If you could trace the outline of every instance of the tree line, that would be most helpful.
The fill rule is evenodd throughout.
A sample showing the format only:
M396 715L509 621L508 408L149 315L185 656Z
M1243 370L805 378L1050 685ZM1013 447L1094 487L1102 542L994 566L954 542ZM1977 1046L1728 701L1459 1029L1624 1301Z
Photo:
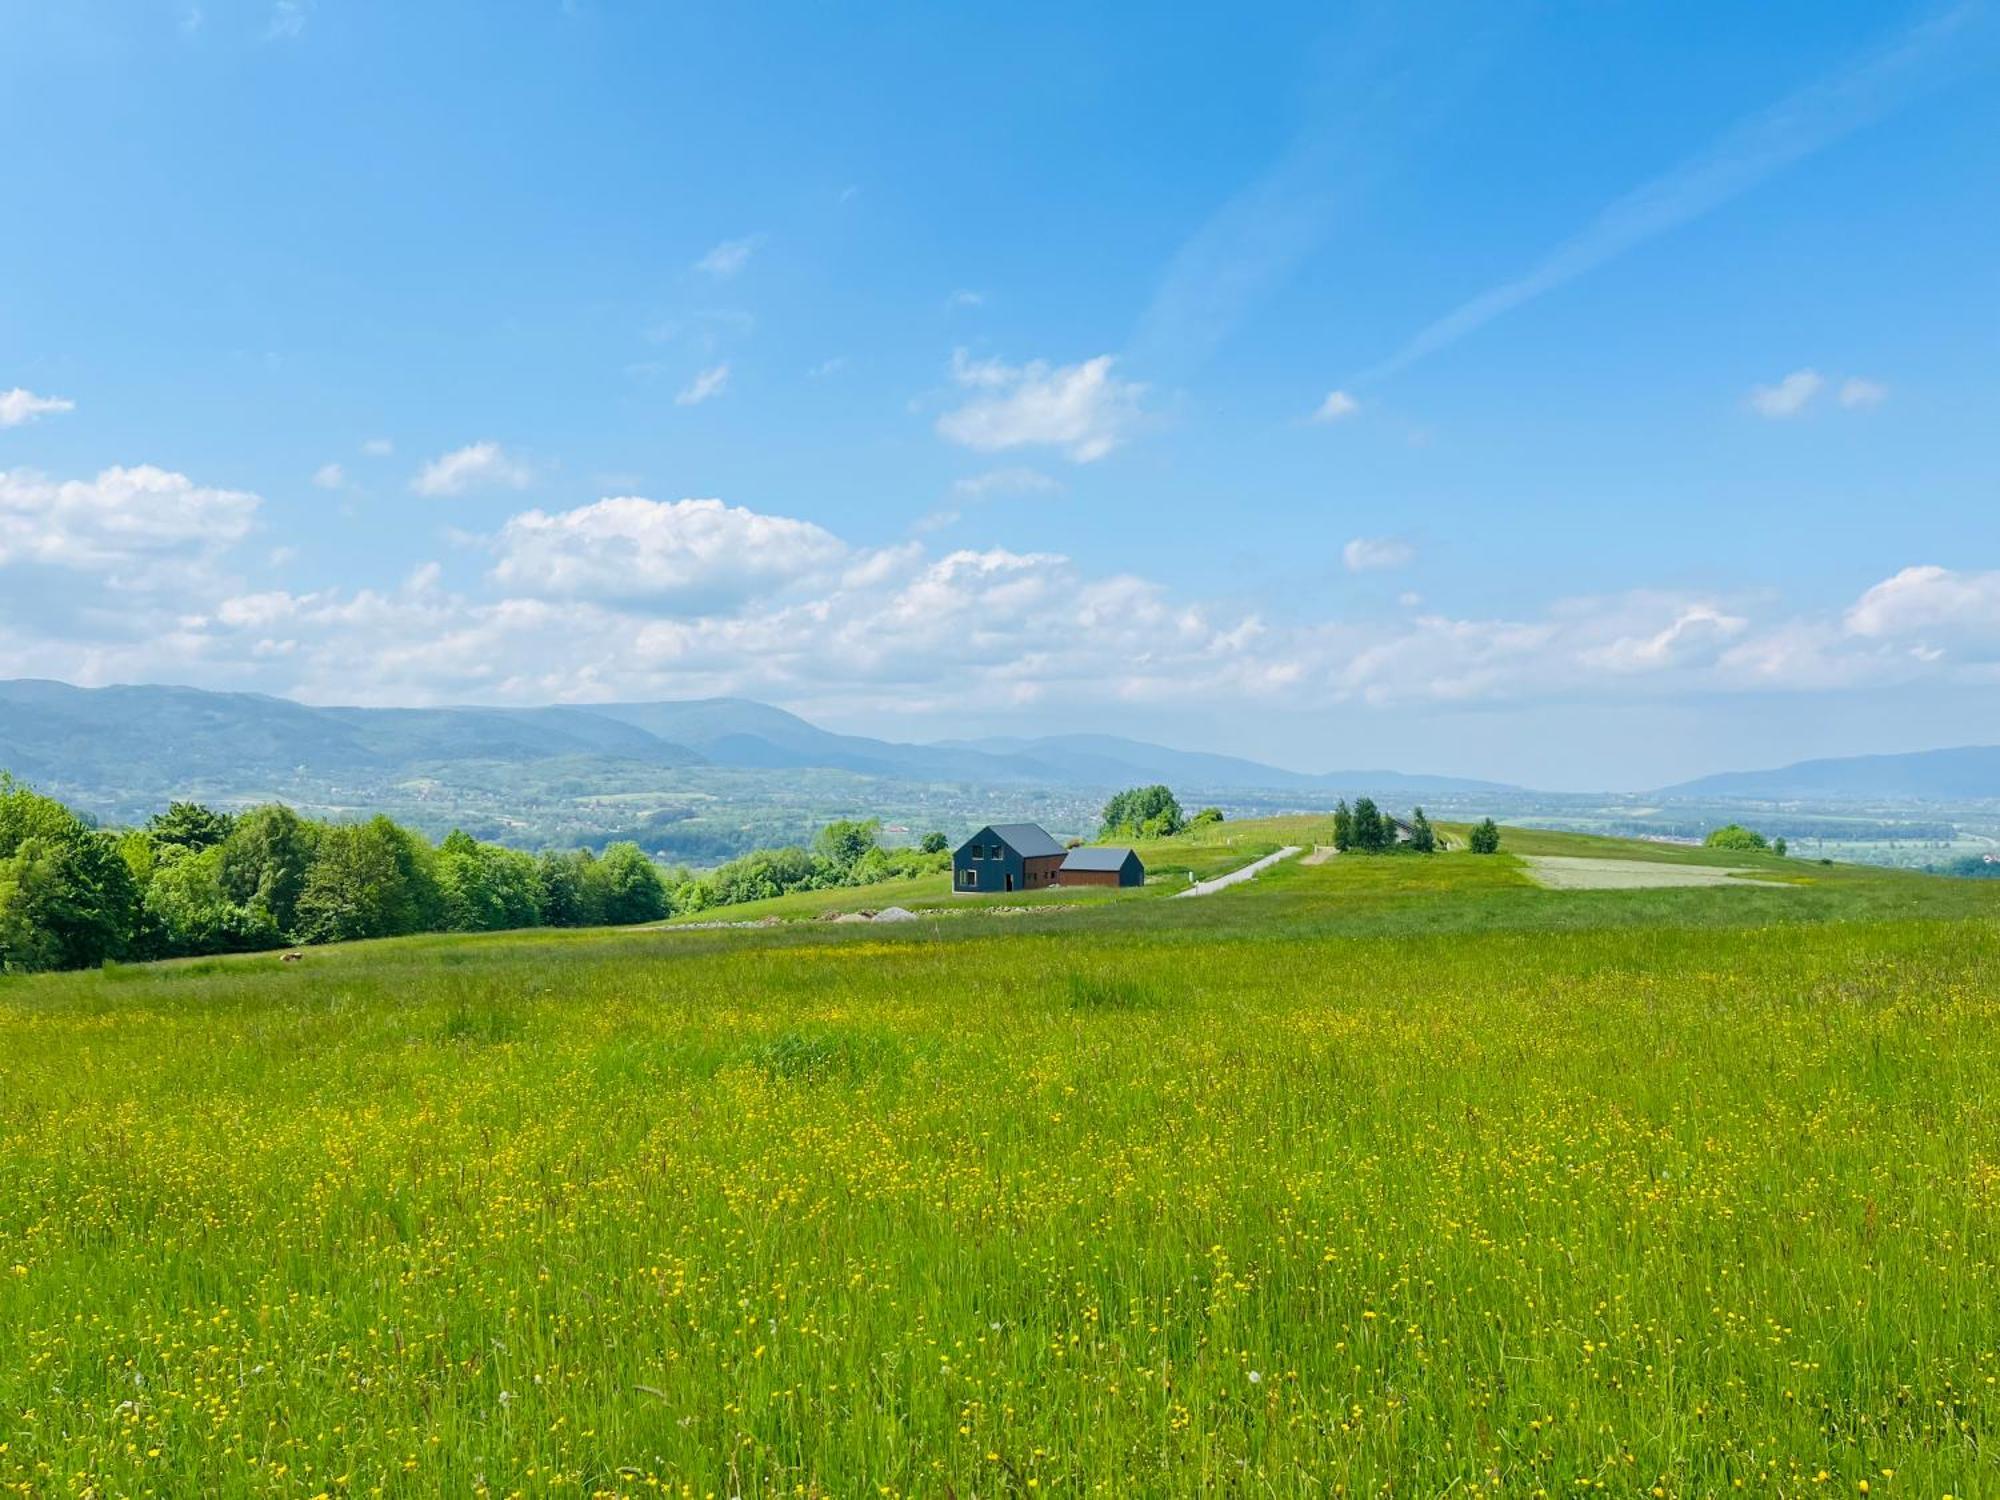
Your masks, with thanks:
M0 773L0 973L90 967L111 960L140 961L423 933L634 924L802 889L927 873L949 864L943 834L932 834L919 850L884 850L874 820L831 823L809 849L760 850L705 874L663 871L633 843L614 843L598 855L586 850L527 853L454 832L437 844L384 816L351 823L311 820L278 803L233 814L178 801L140 828L110 832Z
M1424 854L1435 853L1444 845L1421 807L1415 807L1406 823L1381 810L1371 797L1359 797L1351 807L1344 798L1337 803L1333 817L1333 841L1337 851L1369 853L1406 852ZM1498 852L1500 841L1499 826L1489 817L1473 827L1468 838L1468 847L1472 853L1486 854Z

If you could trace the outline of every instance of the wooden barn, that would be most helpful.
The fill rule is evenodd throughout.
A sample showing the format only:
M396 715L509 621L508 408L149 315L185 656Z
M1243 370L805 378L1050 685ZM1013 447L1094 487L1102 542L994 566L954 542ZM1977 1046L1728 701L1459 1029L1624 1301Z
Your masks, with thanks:
M1029 823L984 826L955 851L953 862L953 889L959 893L995 893L1044 889L1055 885L1065 854L1063 846L1039 825Z
M1068 851L1058 870L1057 879L1062 886L1139 886L1145 883L1145 868L1133 848L1119 846L1077 847Z

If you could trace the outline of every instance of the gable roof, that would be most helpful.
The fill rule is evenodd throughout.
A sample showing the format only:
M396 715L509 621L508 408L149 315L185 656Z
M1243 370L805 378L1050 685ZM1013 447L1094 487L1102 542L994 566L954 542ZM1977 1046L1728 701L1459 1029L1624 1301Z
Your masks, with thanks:
M1023 858L1028 858L1061 855L1064 851L1063 846L1040 825L1032 823L1019 823L1000 825L989 825L990 832Z
M1121 870L1128 860L1136 858L1135 851L1127 846L1099 846L1095 847L1080 847L1069 851L1061 866L1061 870L1115 872Z

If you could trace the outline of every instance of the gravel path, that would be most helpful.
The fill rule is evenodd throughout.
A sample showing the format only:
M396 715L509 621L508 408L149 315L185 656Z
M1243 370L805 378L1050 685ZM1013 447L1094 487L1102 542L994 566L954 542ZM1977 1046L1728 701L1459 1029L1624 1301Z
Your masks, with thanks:
M1322 865L1337 852L1334 846L1317 846L1301 860L1301 866L1315 866Z
M1205 895L1254 878L1264 870L1300 852L1300 846L1286 846L1276 852L1214 879L1203 881L1175 894L1175 899Z

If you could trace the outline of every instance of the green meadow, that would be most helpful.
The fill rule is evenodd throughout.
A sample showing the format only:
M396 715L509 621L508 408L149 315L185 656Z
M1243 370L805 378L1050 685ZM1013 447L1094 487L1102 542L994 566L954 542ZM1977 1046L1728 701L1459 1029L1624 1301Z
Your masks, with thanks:
M771 924L435 937L0 980L0 1493L28 1496L812 1496L1277 1495L1992 1496L2000 1481L2000 884L1508 829L1502 855L1342 856L1191 901L1170 891L1286 843L1327 842L1324 820L1274 820L1147 852L1155 885L979 907L909 880L710 914ZM1743 866L1775 878L1693 888L1553 892L1527 878L1522 852ZM819 919L895 903L949 913L886 926Z

